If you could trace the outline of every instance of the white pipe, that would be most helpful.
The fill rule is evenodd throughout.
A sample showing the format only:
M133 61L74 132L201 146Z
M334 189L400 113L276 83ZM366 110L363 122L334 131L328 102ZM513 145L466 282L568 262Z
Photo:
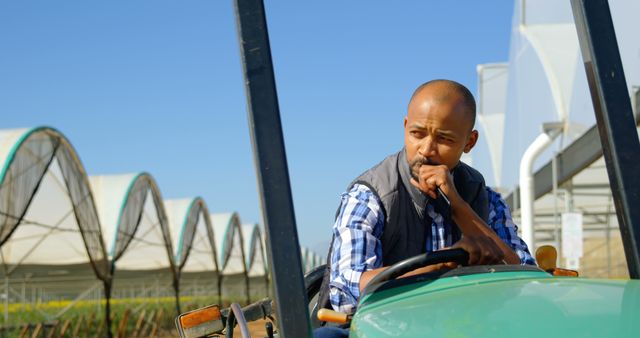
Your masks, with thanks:
M533 172L533 165L535 160L552 142L560 133L560 130L557 129L546 132L542 132L527 149L524 153L521 160L519 173L520 199L521 228L522 238L528 246L532 253L534 249L533 224L534 185Z

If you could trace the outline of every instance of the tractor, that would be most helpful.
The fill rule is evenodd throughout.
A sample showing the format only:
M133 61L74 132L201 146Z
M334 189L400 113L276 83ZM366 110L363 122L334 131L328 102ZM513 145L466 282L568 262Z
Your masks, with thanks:
M391 266L372 280L363 291L354 316L323 308L316 298L326 266L318 267L303 277L295 222L266 22L262 0L234 0L246 85L250 126L267 237L268 252L274 288L275 316L278 322L276 333L267 327L267 337L310 337L314 328L323 325L349 326L351 337L625 337L636 336L640 328L640 265L640 161L634 160L640 153L640 147L608 3L604 0L571 0L577 29L611 187L624 244L630 280L605 280L578 278L576 272L556 267L556 249L542 246L536 254L538 266L491 265L485 266L465 266L469 254L458 248L419 255ZM273 310L271 300L264 300L243 309L236 304L225 310L214 306L181 315L175 320L182 337L197 337L225 333L232 337L234 325L240 325L243 336L248 336L246 321L269 316ZM463 266L455 269L402 278L398 277L417 268L444 262L456 262Z

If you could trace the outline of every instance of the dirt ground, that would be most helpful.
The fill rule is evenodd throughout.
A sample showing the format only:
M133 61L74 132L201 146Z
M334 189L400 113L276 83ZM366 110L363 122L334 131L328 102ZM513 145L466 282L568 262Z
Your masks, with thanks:
M266 320L258 320L260 321L249 322L248 325L250 332L252 338L262 338L267 337L266 333L265 324L270 321ZM241 337L240 329L237 326L234 332L234 337Z
M250 332L252 338L262 338L266 337L266 332L265 325L269 320L260 320L258 321L249 322L248 325ZM160 336L160 338L173 338L178 337L178 333L174 331L173 333L166 333ZM240 330L237 326L234 331L234 337L241 338L241 334ZM224 338L224 335L219 336Z

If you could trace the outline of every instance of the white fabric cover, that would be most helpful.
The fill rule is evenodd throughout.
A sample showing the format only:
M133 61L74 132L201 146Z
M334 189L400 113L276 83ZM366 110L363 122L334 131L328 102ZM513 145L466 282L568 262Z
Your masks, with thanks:
M179 255L181 250L181 240L187 230L187 222L188 212L193 201L192 199L174 199L172 200L164 200L165 209L166 213L174 250L174 259L177 266L181 264Z
M267 273L264 252L264 243L262 239L262 235L260 231L260 227L256 224L244 224L242 227L243 236L245 243L244 247L245 251L246 263L249 277L265 276Z
M65 191L64 180L58 162L54 159L44 177L39 188L30 204L23 220L18 226L9 240L1 247L3 263L8 264L35 264L62 265L84 263L90 262L86 252L76 219L73 216L73 206Z
M0 130L0 168L4 168L7 163L10 154L14 149L15 147L19 146L18 140L22 137L27 136L29 129L25 128L21 128L19 129L8 129Z
M549 160L554 153L564 148L595 123L595 118L581 54L579 48L570 2L551 0L519 0L515 2L510 49L507 92L506 115L504 121L504 145L499 172L501 186L511 187L518 183L517 167L525 150L540 132L542 123L560 121L567 123L564 134L556 140L553 146L539 157L534 166L534 171ZM635 18L640 8L640 1L612 0L610 6L630 95L633 87L640 84L640 58L638 54L640 43L636 33L640 30L640 22Z
M213 231L205 203L201 198L196 198L192 199L185 199L165 200L165 207L167 214L175 251L175 258L177 266L181 267L181 272L202 272L207 271L216 272L218 269L215 259L215 240L213 236ZM188 237L192 239L186 249L184 241L189 241ZM186 261L181 261L181 257L186 257ZM184 253L183 250L188 250L188 253Z
M174 267L174 262L172 246L166 214L160 193L152 177L147 173L99 176L91 178L94 195L98 203L98 208L102 226L106 235L105 242L109 243L109 256L114 262L117 270L154 270Z
M501 185L501 170L504 129L504 122L506 109L508 77L508 64L485 64L477 66L478 80L478 98L477 113L478 121L484 131L481 137L487 142L489 152L494 176L494 185L500 187Z
M239 216L234 212L232 213L221 213L211 214L211 220L214 230L214 235L216 242L218 265L223 275L240 274L246 274L246 269L244 253L244 244Z
M117 237L116 235L120 215L126 203L127 192L137 177L137 174L131 173L130 174L90 176L89 178L102 229L103 238L110 258L112 261Z
M98 218L85 172L74 149L66 138L56 130L45 126L29 129L0 130L0 226L0 239L4 272L8 276L19 264L46 264L62 266L66 265L90 263L96 268L97 278L107 279L109 274Z

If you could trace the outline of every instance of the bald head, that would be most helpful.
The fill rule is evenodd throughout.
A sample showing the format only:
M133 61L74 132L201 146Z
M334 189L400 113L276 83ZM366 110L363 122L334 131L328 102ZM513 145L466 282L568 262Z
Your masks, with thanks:
M470 123L469 130L471 130L475 124L476 112L476 102L471 92L463 85L455 81L442 79L437 79L425 83L419 86L414 92L409 103L409 111L411 111L411 106L417 104L422 104L426 102L436 103L440 104L459 105Z

